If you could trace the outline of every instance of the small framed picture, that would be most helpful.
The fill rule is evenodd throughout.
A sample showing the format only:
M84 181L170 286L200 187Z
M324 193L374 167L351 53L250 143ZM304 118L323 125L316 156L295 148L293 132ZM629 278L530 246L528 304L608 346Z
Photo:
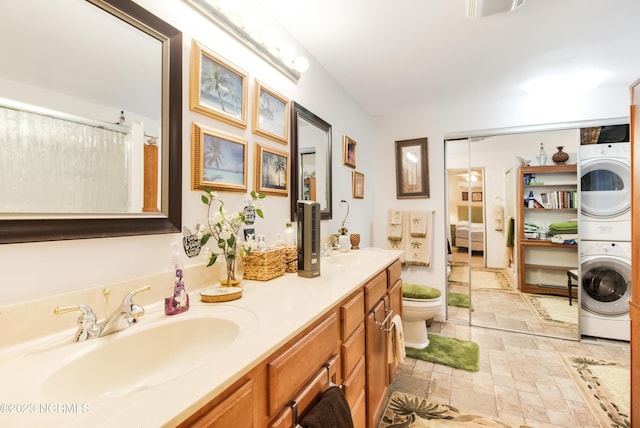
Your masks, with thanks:
M352 175L352 197L358 199L364 199L364 174L353 170Z
M215 190L240 191L247 191L247 142L233 136L217 131L205 128L193 122L192 127L192 190L200 190L206 187Z
M256 191L262 193L280 196L288 196L288 186L289 168L288 153L270 148L256 143L256 163L255 167Z
M288 99L269 88L256 79L255 82L255 91L253 115L252 125L254 133L258 134L280 143L284 144L288 144L288 135L289 103Z
M343 138L343 164L352 168L356 168L356 141L345 135Z
M194 40L192 44L191 61L190 92L190 106L192 110L241 128L246 128L246 120L248 81L248 74L244 71L209 50Z
M475 202L480 202L483 200L482 196L482 192L472 192L472 201Z
M463 191L462 194L462 201L468 201L469 199L469 192L467 191Z
M396 141L396 169L397 199L425 198L429 198L428 155L427 144L428 140L426 137L416 139Z

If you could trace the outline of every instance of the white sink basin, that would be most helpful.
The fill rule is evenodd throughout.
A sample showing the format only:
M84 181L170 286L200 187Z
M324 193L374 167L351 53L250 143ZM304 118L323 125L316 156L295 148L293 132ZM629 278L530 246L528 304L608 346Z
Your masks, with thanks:
M365 254L360 252L350 251L352 252L335 253L325 259L327 263L331 264L340 265L354 265L365 263L371 259L371 255Z
M257 326L257 319L252 313L240 308L228 306L212 307L193 308L188 312L170 317L162 316L145 324L145 317L141 318L138 324L115 334L75 344L77 352L44 380L41 391L43 399L58 402L86 402L121 396L158 385L178 378L185 373L196 369L212 357L228 349L247 329Z

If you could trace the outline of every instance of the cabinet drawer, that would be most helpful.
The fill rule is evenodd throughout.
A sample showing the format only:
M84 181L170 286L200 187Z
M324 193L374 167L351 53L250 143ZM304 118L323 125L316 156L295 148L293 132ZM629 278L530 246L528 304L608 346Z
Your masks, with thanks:
M400 260L396 260L387 268L389 279L389 280L388 284L389 288L395 284L401 277L401 268L402 268Z
M342 373L345 378L349 376L354 368L365 352L365 333L364 324L362 323L356 330L341 346L342 364Z
M364 289L365 293L365 302L366 312L368 313L379 300L386 294L387 290L387 271L385 270L381 272L365 285Z
M341 339L344 340L351 335L357 326L363 323L365 311L364 308L364 295L362 291L357 294L340 307L341 325Z
M361 392L365 387L366 374L365 367L365 358L362 356L351 375L347 377L343 385L343 391L351 409L353 409L359 397Z
M330 316L320 323L307 334L289 347L275 359L267 364L268 382L268 412L269 416L275 415L301 386L326 362L336 349L339 342L338 320L335 311Z

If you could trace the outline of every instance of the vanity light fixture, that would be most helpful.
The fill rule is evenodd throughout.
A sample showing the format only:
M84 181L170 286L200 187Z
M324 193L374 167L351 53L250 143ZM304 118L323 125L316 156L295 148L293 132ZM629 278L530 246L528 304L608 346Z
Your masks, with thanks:
M237 1L225 0L185 0L197 10L250 49L259 56L294 81L298 81L303 73L309 68L309 61L303 56L296 56L294 49L290 44L284 43L278 45L275 37L267 30L260 29L260 19L255 14L239 11Z

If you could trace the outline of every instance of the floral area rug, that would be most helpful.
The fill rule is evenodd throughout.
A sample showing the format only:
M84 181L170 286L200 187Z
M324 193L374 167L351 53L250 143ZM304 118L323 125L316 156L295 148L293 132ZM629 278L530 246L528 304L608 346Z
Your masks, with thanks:
M576 384L585 401L601 427L624 428L630 428L630 368L629 364L607 361L595 358L586 358L562 353L558 353L571 377Z
M481 290L485 289L499 291L515 292L516 291L508 278L504 273L502 269L472 268L471 277L472 288ZM469 271L467 266L453 266L449 275L448 280L450 283L463 284L469 284Z
M542 323L557 325L577 325L579 316L579 305L575 301L573 305L569 305L568 298L563 297L523 294L524 299L529 305L536 318Z
M520 428L529 427L525 425L513 425L492 417L472 414L465 414L455 407L430 401L429 399L395 391L391 395L386 408L379 423L377 428L415 428L448 427L475 428L475 427Z

